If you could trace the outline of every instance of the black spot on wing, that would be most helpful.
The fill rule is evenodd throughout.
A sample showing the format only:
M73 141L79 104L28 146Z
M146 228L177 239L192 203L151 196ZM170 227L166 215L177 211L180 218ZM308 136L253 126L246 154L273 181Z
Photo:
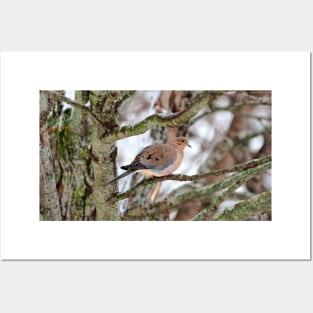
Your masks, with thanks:
M149 169L153 168L149 166L147 166L145 165L140 162L135 162L137 163L133 163L125 166L121 166L121 169L127 170L131 169L132 170Z

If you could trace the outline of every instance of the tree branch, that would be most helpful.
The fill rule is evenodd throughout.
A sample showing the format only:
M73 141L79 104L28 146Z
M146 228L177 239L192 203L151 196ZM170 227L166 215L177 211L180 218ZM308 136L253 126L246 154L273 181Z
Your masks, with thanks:
M241 112L242 107L246 105L256 105L254 106L261 105L271 105L271 102L261 99L257 99L259 100L247 100L243 102L238 102L234 104L230 105L226 107L215 107L217 106L212 107L207 111L198 116L197 116L189 121L187 126L186 129L187 129L193 125L199 120L204 117L215 112L220 111L228 111L237 114L240 112L240 115L244 117L250 118L254 118L260 120L271 120L270 118L260 117L249 114L245 114Z
M211 99L209 95L206 94L201 97L194 100L194 101L190 106L183 110L179 112L171 114L166 115L154 114L148 117L142 121L138 123L133 126L125 126L115 130L106 136L106 141L112 141L119 140L124 138L141 134L152 128L152 127L157 125L164 126L173 127L177 127L183 124L187 121L193 116L202 108L209 104Z
M240 202L235 205L231 210L227 210L222 213L214 218L213 220L229 220L227 221L236 220L245 220L252 214L258 214L263 212L271 207L271 191L267 191Z
M131 196L139 189L145 186L159 182L167 180L184 181L194 181L198 180L212 176L218 176L223 174L235 172L244 171L248 169L253 168L266 163L271 162L271 155L269 155L264 157L257 159L252 160L244 163L238 164L230 168L214 170L210 172L205 173L196 175L187 175L179 174L167 176L150 178L142 181L131 188L127 192L122 193L117 196L118 200L122 200Z
M74 101L67 97L57 93L58 92L45 91L41 91L41 92L50 96L59 101L62 101L67 103L80 110L84 112L88 112L90 115L94 120L97 123L103 127L104 126L102 122L98 119L96 115L92 113L89 107L83 105L75 101Z
M237 173L230 176L225 179L214 184L193 190L182 194L170 199L166 199L162 201L152 204L148 207L140 210L139 215L135 213L136 219L140 218L140 214L144 216L149 219L149 217L159 213L167 209L174 209L178 207L183 203L190 200L196 199L200 199L223 189L228 188L223 194L215 198L210 206L205 209L198 214L193 220L201 220L205 218L219 203L223 201L226 196L238 188L244 183L259 173L265 171L271 167L271 160L266 163L260 164L258 166L246 169L244 172ZM130 216L133 216L132 212L130 212Z
M72 105L72 106L81 110L90 112L89 108L75 101L71 100L71 99L56 92L46 91L41 91L41 92L50 96L59 101L62 101L67 103L68 104Z
M258 167L252 168L251 168L239 174L233 175L232 177L224 179L224 183L225 183L229 186L227 190L225 191L219 196L214 199L209 206L200 212L197 216L192 219L196 221L200 221L202 220L212 212L226 197L237 189L244 183L250 179L257 174L271 167L271 162L256 166Z

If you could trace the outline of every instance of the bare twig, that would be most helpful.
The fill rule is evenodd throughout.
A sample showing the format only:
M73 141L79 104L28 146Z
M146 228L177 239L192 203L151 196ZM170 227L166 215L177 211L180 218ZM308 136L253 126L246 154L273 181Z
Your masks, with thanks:
M271 117L267 117L259 116L247 113L242 112L240 113L236 113L239 115L243 117L254 119L256 119L260 121L266 120L267 121L272 121Z

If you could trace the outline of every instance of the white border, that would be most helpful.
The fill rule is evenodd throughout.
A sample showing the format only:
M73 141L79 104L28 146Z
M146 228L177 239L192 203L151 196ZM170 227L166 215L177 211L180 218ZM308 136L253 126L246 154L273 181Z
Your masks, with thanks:
M310 259L310 206L309 202L310 188L309 166L310 158L309 140L310 126L310 56L308 52L211 52L116 52L97 53L85 52L64 53L30 52L17 53L7 52L1 54L1 258L6 259ZM272 89L273 96L273 222L55 222L40 222L38 208L39 198L39 139L38 132L39 102L38 89L135 89L150 90L173 89L245 90Z

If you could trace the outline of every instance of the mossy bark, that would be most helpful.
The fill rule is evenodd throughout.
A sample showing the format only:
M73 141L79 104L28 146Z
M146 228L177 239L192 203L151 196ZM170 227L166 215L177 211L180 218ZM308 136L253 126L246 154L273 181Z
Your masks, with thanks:
M61 220L61 212L57 193L56 184L55 174L53 165L53 161L50 148L49 135L47 129L47 118L52 106L47 95L40 93L40 220L55 220L57 221Z
M101 126L94 123L91 142L92 144L92 164L94 172L94 187L93 191L96 209L96 220L120 220L119 216L117 203L112 196L112 192L116 192L116 184L105 186L106 183L114 176L116 171L114 162L117 148L115 147L115 143L109 144L101 137L103 130Z
M252 214L261 214L271 210L271 191L266 191L266 192L256 195L248 199L237 204L230 210L225 211L220 215L215 217L214 220L229 221L243 220L247 220Z
M112 179L116 174L116 167L115 162L117 151L115 144L115 140L108 140L108 133L119 126L116 122L118 106L122 103L125 95L127 96L127 91L90 91L89 99L91 112L94 120L91 139L92 152L92 164L94 172L94 185L93 192L96 208L96 220L108 220L112 221L120 219L117 200L112 194L117 193L116 184L105 186L108 181Z

